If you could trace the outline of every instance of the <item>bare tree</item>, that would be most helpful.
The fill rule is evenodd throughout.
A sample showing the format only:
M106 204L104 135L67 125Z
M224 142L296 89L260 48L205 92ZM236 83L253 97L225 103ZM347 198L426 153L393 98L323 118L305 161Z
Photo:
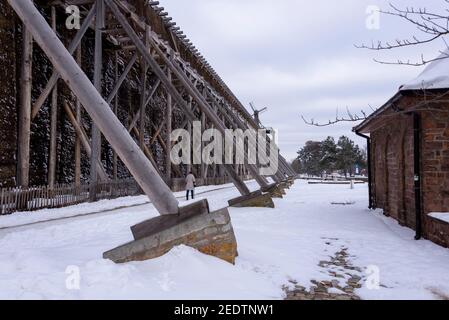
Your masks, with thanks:
M385 42L379 41L370 45L363 44L355 47L377 51L390 50L406 47L423 45L442 39L446 48L449 49L448 45L444 37L449 34L449 9L447 9L442 13L429 12L426 8L419 8L409 7L405 9L401 9L390 3L390 10L385 11L381 10L380 13L390 16L393 16L406 21L412 25L423 34L422 38L414 36L408 39L398 39L393 42ZM421 60L415 62L400 60L393 62L382 61L375 59L375 61L384 64L406 65L413 66L422 66L435 61L449 58L449 54L446 50L442 50L439 57L427 60L421 54ZM442 0L446 3L449 4L449 0Z
M393 61L383 61L375 59L376 63L394 65L421 66L426 65L432 62L449 58L449 46L444 37L449 35L449 8L445 9L442 13L430 12L425 8L408 7L404 9L399 8L392 3L389 10L380 10L381 14L398 18L405 21L415 27L421 34L420 36L412 36L407 39L397 39L393 42L385 42L379 41L370 45L363 44L355 46L359 48L377 51L392 50L405 47L418 46L425 45L440 39L444 42L445 50L439 51L439 57L431 59L425 59L423 54L420 61L401 60ZM350 112L349 108L346 108L346 113L343 117L337 113L336 118L325 123L319 123L311 119L309 120L302 116L303 121L307 124L320 127L333 125L342 122L355 122L367 119L368 115L363 109L359 114ZM446 102L443 99L447 96L446 92L442 94L435 94L427 93L423 89L424 101L420 106L416 106L418 110L435 111L442 111L438 109L433 109L429 107L429 102ZM441 0L445 3L449 5L449 0ZM374 112L377 109L370 107Z

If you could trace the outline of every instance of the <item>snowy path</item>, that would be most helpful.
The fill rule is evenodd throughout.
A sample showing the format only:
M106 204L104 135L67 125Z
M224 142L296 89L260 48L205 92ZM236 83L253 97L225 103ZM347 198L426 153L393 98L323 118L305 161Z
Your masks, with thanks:
M203 255L190 248L178 247L159 259L138 263L116 265L101 258L103 252L132 239L129 226L156 215L154 208L144 197L125 198L102 203L33 213L0 218L0 227L19 225L38 221L40 216L53 217L68 217L82 213L114 209L112 211L10 229L0 230L0 298L65 299L280 299L286 297L282 287L293 280L306 287L310 287L310 280L333 280L328 271L339 271L319 267L320 262L327 260L346 247L351 264L363 270L369 266L378 266L380 273L381 290L369 290L365 285L355 293L363 299L434 299L449 295L449 251L426 241L414 241L412 231L399 226L393 221L367 209L366 185L357 185L354 191L347 186L311 185L299 180L284 199L275 199L276 209L230 209L239 247L239 256L235 267L215 258ZM226 188L205 193L198 198L207 197L213 210L226 205L227 200L238 195L234 188ZM68 266L76 266L80 269L81 283L80 290L67 290L66 283ZM332 202L356 202L347 206L331 205ZM136 205L131 208L116 208L118 203ZM206 191L212 187L205 187L198 191ZM364 277L364 272L352 271ZM252 181L249 187L256 188Z

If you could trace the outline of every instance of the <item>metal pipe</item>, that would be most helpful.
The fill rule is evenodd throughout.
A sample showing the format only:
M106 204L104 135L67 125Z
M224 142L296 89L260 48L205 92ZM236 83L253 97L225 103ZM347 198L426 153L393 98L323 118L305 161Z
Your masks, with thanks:
M375 209L372 188L372 171L371 150L371 138L368 136L361 133L355 130L355 134L367 140L367 156L368 176L369 197L369 209Z
M413 118L414 142L414 183L415 203L416 225L416 232L415 239L419 241L422 237L422 210L421 187L421 154L420 150L421 144L421 118L419 114L415 112L412 112Z
M120 157L143 190L149 197L160 214L175 214L179 213L178 202L168 187L159 175L156 170L140 149L119 120L105 101L50 27L44 18L30 0L7 0L11 6L32 34L35 40L46 54L69 87L73 91L111 145L117 152Z

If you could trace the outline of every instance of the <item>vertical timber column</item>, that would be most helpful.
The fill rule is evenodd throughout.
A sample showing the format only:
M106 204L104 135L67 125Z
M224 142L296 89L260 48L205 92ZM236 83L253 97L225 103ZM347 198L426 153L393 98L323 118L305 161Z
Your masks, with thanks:
M113 147L113 179L116 180L118 179L118 174L117 159L118 161L117 153ZM119 58L118 51L116 51L115 54L115 81L114 81L116 84L119 76L118 74L119 62L118 63ZM117 117L118 109L118 98L119 100L118 93L115 95L114 104L114 113Z
M49 156L48 179L48 184L50 189L53 189L55 184L56 163L57 133L57 127L58 89L58 84L56 83L52 91L51 107L50 124L50 141ZM51 6L51 14L52 28L55 33L57 32L56 27L56 10L55 6Z
M172 130L172 97L169 92L167 95L167 102L165 119L166 121L166 180L168 185L170 186L171 184L172 171L171 168L171 153L170 155L172 143L170 137ZM172 81L172 74L170 70L170 69L167 70L168 74L167 75L170 82Z
M142 151L145 149L145 119L146 111L147 81L147 77L148 65L145 58L142 55L140 64L141 68L141 86L140 105L140 109L139 132L139 145ZM145 39L145 44L148 49L149 34L150 32L149 26L146 26Z
M201 161L201 165L200 169L201 173L201 178L206 179L207 177L207 172L208 166L203 162L205 161ZM203 133L206 129L206 116L204 112L201 112L201 129ZM205 146L205 144L203 141L201 144L202 150Z
M191 154L189 158L190 160L188 165L187 163L187 173L190 173L192 170L192 155ZM187 130L189 134L189 137L193 138L192 137L192 125L188 120L188 128ZM191 111L192 109L192 104L193 98L191 97L189 97L188 107ZM191 143L190 148L191 146L191 150L193 150L192 143L193 142L189 142Z
M179 203L162 179L155 168L140 149L128 132L128 131L114 114L109 105L99 93L64 45L54 33L44 18L36 8L31 0L7 0L19 17L27 26L33 37L54 65L64 81L80 100L81 104L95 122L107 140L116 150L120 158L157 209L160 215L175 214L179 213Z
M139 113L140 111L139 120L139 145L142 151L143 149L144 151L145 143L145 108L146 91L147 81L147 67L145 62L142 58L141 65L141 89L140 102L140 106Z
M19 121L18 144L18 179L17 184L18 186L27 187L29 186L29 174L30 152L30 141L31 119L31 100L32 78L32 66L33 44L33 38L27 27L23 24L22 62L21 71L21 83Z
M95 46L94 69L94 86L101 95L102 89L102 73L103 69L102 66L103 62L102 55L102 31L104 27L104 0L96 0L95 36ZM96 201L97 185L98 182L97 161L101 161L101 134L97 125L92 120L92 147L90 165L90 201Z
M81 183L81 141L80 136L77 131L75 141L75 184L78 188L79 187ZM76 111L75 109L76 115L76 120L79 125L82 121L81 116L81 106L80 102L78 98L76 98ZM76 51L76 60L79 66L83 65L82 64L82 53L81 44L80 44Z

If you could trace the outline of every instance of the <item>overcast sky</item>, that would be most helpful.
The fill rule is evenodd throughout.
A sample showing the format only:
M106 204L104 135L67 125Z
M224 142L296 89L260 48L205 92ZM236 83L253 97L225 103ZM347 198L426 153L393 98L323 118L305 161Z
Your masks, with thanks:
M259 108L268 107L268 111L261 115L262 122L279 130L279 140L281 151L288 159L293 159L301 146L308 140L321 140L330 135L336 137L345 134L363 145L363 140L354 135L350 130L356 123L342 124L323 128L311 127L302 122L300 115L324 122L335 117L337 108L344 113L347 106L355 112L361 109L371 111L369 105L379 107L395 94L400 85L416 77L423 69L415 67L379 65L372 58L387 60L408 59L419 60L422 53L429 58L435 57L444 46L443 42L439 41L429 46L389 52L373 52L355 48L353 44L368 43L378 40L393 40L408 35L422 35L408 24L395 18L380 16L380 29L367 29L366 24L368 7L374 5L384 9L388 9L389 1L381 0L278 0L160 0L161 4L172 17L246 107L252 100ZM441 6L444 0L391 0L396 6L403 7L408 5L423 6Z

